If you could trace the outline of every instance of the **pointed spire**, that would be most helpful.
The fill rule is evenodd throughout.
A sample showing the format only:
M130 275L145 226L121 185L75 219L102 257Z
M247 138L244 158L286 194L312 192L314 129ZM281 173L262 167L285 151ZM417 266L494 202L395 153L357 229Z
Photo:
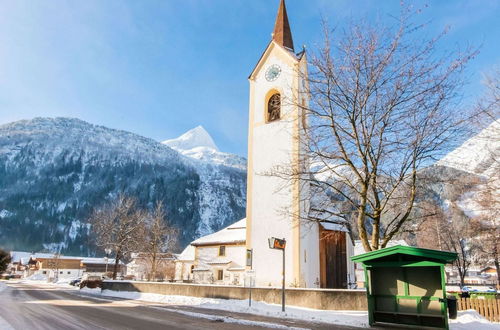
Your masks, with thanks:
M286 10L285 1L281 0L274 29L273 36L273 40L282 46L294 51L293 41L290 27Z

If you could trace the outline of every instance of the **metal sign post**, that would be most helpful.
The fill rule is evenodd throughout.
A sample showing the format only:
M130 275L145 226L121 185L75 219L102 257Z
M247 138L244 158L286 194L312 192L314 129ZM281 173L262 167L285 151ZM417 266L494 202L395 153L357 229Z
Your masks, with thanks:
M282 312L285 312L285 249L283 246L282 252L283 256L282 269L282 307ZM283 240L284 242L284 239Z
M284 313L285 309L285 255L286 241L283 237L283 239L279 239L272 237L268 239L270 249L277 249L282 250L283 257L282 266L282 310Z
M247 277L249 282L249 284L248 282L249 292L249 307L251 307L251 305L252 287L255 286L255 272L252 268L253 258L253 249L247 249L246 254L246 266L250 267L250 270L247 270L245 276L245 284L246 286Z
M244 281L245 287L248 287L249 289L249 307L251 307L251 299L252 287L255 287L255 271L253 270L247 270L245 273L245 277Z

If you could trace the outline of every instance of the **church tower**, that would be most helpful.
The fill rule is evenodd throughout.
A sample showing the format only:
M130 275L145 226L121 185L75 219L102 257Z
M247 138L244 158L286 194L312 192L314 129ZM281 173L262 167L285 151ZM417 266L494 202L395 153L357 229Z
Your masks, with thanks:
M307 181L294 180L276 175L276 167L286 167L288 171L295 171L302 165L303 155L303 148L300 136L306 121L301 110L308 105L307 89L307 60L305 50L296 54L284 0L281 0L271 40L249 78L250 86L248 151L247 204L247 249L251 249L253 254L252 268L255 272L257 286L280 286L282 277L281 273L282 257L281 251L269 249L268 237L286 238L286 286L318 287L320 275L319 236L318 225L305 223L299 220L307 217L309 205L309 189Z

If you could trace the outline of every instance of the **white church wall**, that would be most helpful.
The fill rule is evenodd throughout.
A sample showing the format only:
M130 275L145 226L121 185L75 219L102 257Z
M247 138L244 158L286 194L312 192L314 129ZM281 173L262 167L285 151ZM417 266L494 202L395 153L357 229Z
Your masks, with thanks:
M177 261L175 264L175 281L192 281L193 279L193 274L190 267L194 265L194 261Z
M196 256L196 268L203 268L208 270L195 272L194 280L198 283L209 283L231 285L243 285L243 275L246 258L246 246L241 244L237 245L223 245L205 246L197 246ZM225 246L225 256L219 256L219 246ZM223 270L223 279L218 281L218 271Z
M351 262L351 257L354 256L354 246L349 236L349 234L347 234L346 245L347 243L347 250L346 248L347 256L347 267L348 279L347 284L348 282L348 288L355 288L356 286L356 273L355 264L352 260Z
M294 203L292 187L288 180L264 174L271 172L274 166L289 166L293 160L294 143L297 143L293 135L297 131L294 127L294 120L298 109L294 104L293 86L297 84L297 75L295 71L293 59L287 59L288 54L277 46L271 52L252 85L253 91L254 116L250 119L253 126L253 148L252 161L253 169L252 196L251 243L253 250L253 268L256 272L257 285L270 286L281 286L281 275L282 255L281 251L269 249L267 239L272 236L287 239L286 258L286 284L290 285L299 281L294 268L298 267L298 261L294 256L295 252L294 231L298 230L294 225L292 215ZM266 98L271 90L278 90L282 97L281 119L267 124L265 120L267 107ZM268 82L265 78L265 71L272 65L279 65L282 70L280 76L274 82Z

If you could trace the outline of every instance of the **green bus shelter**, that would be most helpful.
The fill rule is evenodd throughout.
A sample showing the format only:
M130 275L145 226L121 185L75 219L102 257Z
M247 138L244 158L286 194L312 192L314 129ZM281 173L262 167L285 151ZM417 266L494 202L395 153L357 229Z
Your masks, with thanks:
M392 247L382 249L351 257L353 262L363 263L367 293L369 318L369 324L386 323L412 325L420 327L432 327L448 329L448 322L444 265L457 259L456 253L397 245Z

